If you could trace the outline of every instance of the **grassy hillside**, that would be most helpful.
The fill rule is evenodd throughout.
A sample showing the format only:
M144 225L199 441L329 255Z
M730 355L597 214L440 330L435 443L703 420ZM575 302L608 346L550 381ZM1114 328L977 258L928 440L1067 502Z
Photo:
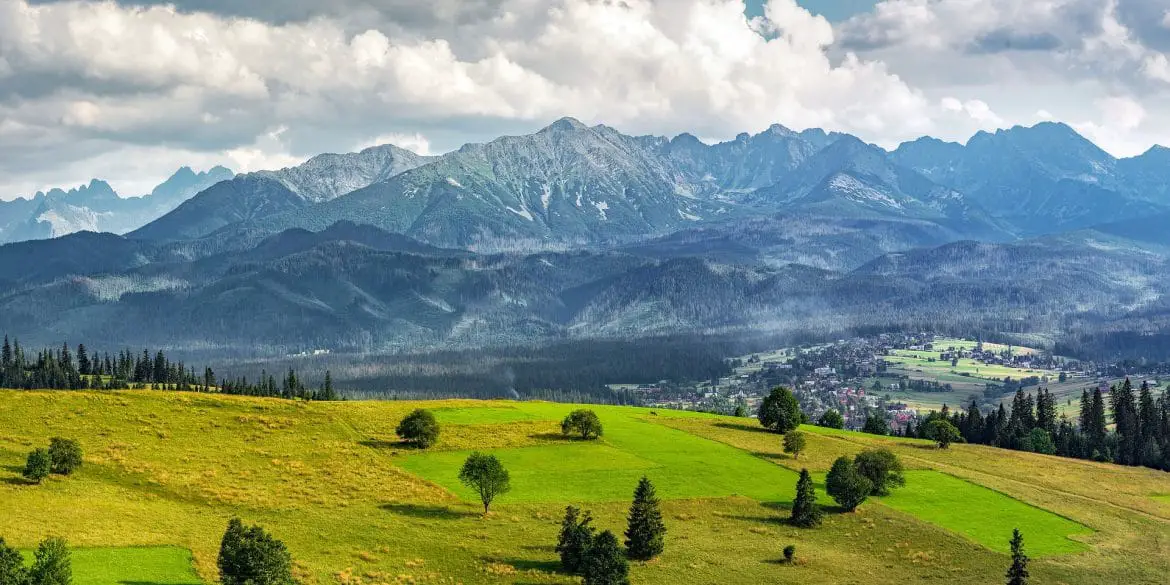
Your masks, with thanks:
M184 549L191 551L196 575L212 583L219 537L232 514L262 524L289 545L304 583L574 583L559 572L553 548L563 507L570 502L591 508L600 527L620 531L636 479L645 473L658 485L668 526L666 553L658 560L632 567L634 583L997 583L1009 561L1004 551L1013 526L1024 530L1036 582L1078 584L1161 583L1170 569L1170 474L962 445L942 452L920 442L809 428L809 448L798 463L782 453L779 439L749 420L617 407L596 407L607 431L601 442L587 443L560 438L559 421L573 406L542 403L450 401L428 403L444 426L438 445L425 453L402 448L392 434L397 422L420 403L392 402L306 403L188 394L137 391L113 394L0 391L0 534L19 547L32 547L47 533L63 536L78 548L78 570L105 576L84 583L191 583ZM906 488L885 499L868 501L854 515L830 512L822 529L800 530L783 525L799 467L808 466L819 483L834 457L878 445L892 447L912 469ZM485 518L455 478L464 455L471 449L494 451L512 472L514 487ZM87 451L80 474L27 486L18 476L26 453L54 436L77 437ZM796 543L801 562L794 566L779 565L782 547Z

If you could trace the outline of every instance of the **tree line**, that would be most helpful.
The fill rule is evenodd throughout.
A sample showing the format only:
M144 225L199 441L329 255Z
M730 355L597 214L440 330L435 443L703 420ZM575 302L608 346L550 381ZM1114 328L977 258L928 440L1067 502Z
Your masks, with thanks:
M326 370L323 382L311 389L291 368L278 384L274 376L264 373L259 380L249 381L246 377L218 379L211 367L204 367L201 375L182 361L172 361L161 349L153 353L145 348L140 355L127 349L113 354L91 353L84 344L78 344L75 352L65 343L58 349L44 348L34 353L27 351L20 343L5 336L0 352L0 388L60 390L82 390L86 389L115 390L138 388L180 391L217 392L227 394L311 400L336 400L340 398L333 384L331 373Z
M931 422L937 420L947 421L956 427L965 442L1025 451L1170 471L1170 389L1157 396L1146 382L1136 389L1127 377L1122 383L1114 385L1106 398L1099 388L1083 391L1076 420L1058 414L1057 402L1047 389L1039 389L1035 395L1017 389L1010 410L1001 403L999 408L984 415L975 401L964 411L952 412L945 406L939 411L931 412L918 426L908 425L902 434L910 437L933 438L924 436ZM1110 416L1115 426L1109 429Z

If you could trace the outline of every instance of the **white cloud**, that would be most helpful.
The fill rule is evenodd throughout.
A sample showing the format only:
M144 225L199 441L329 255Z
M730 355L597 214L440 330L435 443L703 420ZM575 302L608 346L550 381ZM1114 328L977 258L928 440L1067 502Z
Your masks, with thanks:
M434 154L431 149L431 143L425 136L419 133L408 134L402 133L391 133L376 136L372 139L360 142L355 146L355 150L362 150L367 148L389 144L405 149L420 155L427 156Z
M769 0L761 18L749 22L741 0L494 0L476 3L442 2L444 8L416 15L426 26L331 14L312 3L290 3L288 17L261 21L153 5L142 9L109 2L0 0L0 156L0 197L95 176L131 184L158 180L182 163L222 162L242 171L291 165L316 153L389 142L414 150L443 152L464 142L530 130L565 114L635 133L672 134L685 131L719 140L774 123L851 132L886 147L926 133L958 140L977 130L1034 120L1038 108L1076 119L1097 119L1095 100L1122 94L1126 84L1170 78L1165 56L1141 44L1112 14L1113 0L886 0L836 29L790 0ZM378 13L372 1L346 0L352 14ZM1149 130L1153 115L1135 127L1097 121L1130 133ZM1149 91L1137 104L1152 112L1160 94ZM131 155L141 158L133 166L115 162Z

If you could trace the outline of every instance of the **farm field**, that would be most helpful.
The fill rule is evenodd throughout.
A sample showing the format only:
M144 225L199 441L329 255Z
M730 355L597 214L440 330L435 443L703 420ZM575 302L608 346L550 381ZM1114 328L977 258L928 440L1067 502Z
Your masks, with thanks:
M261 524L290 546L298 577L306 584L374 585L381 583L574 583L576 579L560 574L553 546L565 504L586 505L601 527L621 532L634 483L645 473L658 488L668 529L666 553L656 562L632 565L632 583L984 583L998 581L1009 561L1004 552L1011 528L1020 523L1034 561L1030 568L1037 583L1159 583L1170 570L1170 507L1156 495L1170 494L1168 474L963 445L941 452L927 443L807 427L808 449L797 462L781 452L779 436L762 431L754 420L618 407L595 407L606 429L600 442L561 439L559 421L573 405L476 401L311 403L144 391L109 393L0 391L0 535L20 548L33 548L48 528L74 545L75 571L100 576L87 582L177 585L214 581L218 542L231 515ZM884 499L872 499L853 514L839 514L818 485L820 502L830 510L821 529L797 530L784 524L799 468L808 466L819 483L834 458L876 446L893 448L911 470L907 487ZM85 465L76 475L29 486L17 477L26 452L54 436L77 437L86 449ZM465 454L472 449L495 452L513 474L513 491L497 500L488 516L455 479ZM444 428L437 445L425 453L401 447L392 433L399 420L418 405L433 409ZM799 564L779 566L780 548L795 543Z

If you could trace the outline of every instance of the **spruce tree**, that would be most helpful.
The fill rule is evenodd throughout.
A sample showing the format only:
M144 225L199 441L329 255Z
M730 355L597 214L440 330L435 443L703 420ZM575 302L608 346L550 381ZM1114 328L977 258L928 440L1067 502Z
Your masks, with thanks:
M631 559L647 561L661 554L664 548L664 536L666 531L663 521L655 489L647 477L643 476L639 482L634 494L634 499L628 515L628 527L625 533L627 553Z
M598 535L589 547L582 570L584 585L629 585L628 575L629 569L628 563L619 546L616 536L611 532L607 530Z
M556 548L561 560L563 572L574 574L580 574L590 547L594 539L594 529L591 525L592 517L589 511L582 512L574 506L567 506Z
M40 543L34 554L34 562L29 572L29 582L35 585L72 585L72 575L70 553L64 540L60 538L48 538Z
M807 469L802 469L796 488L796 495L791 512L790 523L797 527L810 528L819 525L822 518L822 513L816 502L816 496L813 482Z
M3 538L0 538L0 585L25 585L27 582L27 571L24 566L23 562L23 558L19 551L14 548L7 546Z
M1028 558L1024 553L1023 538L1018 528L1013 530L1013 535L1010 543L1012 555L1012 564L1006 575L1007 578L1006 585L1027 585L1029 577L1027 568Z

